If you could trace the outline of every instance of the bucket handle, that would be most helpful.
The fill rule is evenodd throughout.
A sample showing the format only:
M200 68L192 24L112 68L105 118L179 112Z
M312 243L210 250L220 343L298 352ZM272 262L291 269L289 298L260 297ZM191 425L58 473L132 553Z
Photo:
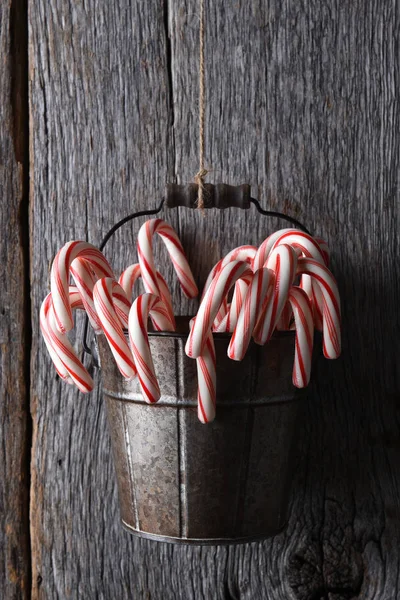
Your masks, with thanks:
M295 218L280 212L265 210L261 207L259 202L250 196L250 185L246 184L235 186L224 184L204 184L204 208L207 210L211 208L223 209L230 208L249 209L251 204L255 206L257 211L263 216L280 218L290 223L311 236L307 228ZM115 232L128 222L140 217L158 215L162 210L164 205L168 208L174 208L183 207L197 209L198 185L193 183L185 185L167 184L165 194L157 208L136 212L125 217L114 225L104 237L99 247L101 252ZM86 315L82 342L84 354L94 355L88 343L89 320Z

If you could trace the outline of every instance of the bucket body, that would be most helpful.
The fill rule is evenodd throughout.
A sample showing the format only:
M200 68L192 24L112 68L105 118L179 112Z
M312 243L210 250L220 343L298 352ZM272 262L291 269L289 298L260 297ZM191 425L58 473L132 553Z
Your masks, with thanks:
M184 350L187 333L149 333L150 345L162 396L156 405L144 403L137 380L126 383L118 371L104 335L98 337L98 348L119 492L122 523L132 533L157 540L198 544L216 544L249 541L272 536L283 528L287 520L288 498L292 474L299 407L303 392L293 387L292 380L295 336L293 332L276 333L268 344L262 347L252 342L242 362L231 361L226 355L230 337L226 334L214 334L217 359L217 415L214 422L204 425L197 418L197 382L196 361L187 357Z

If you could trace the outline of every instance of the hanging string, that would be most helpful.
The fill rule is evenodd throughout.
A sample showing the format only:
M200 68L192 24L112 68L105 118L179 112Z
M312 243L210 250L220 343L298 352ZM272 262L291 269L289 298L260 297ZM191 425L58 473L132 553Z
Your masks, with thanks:
M197 208L204 212L204 208L205 184L204 180L208 172L204 165L204 155L205 137L204 133L205 125L205 69L204 46L205 28L204 5L205 0L200 0L200 17L199 40L199 170L194 179L198 186L198 191Z

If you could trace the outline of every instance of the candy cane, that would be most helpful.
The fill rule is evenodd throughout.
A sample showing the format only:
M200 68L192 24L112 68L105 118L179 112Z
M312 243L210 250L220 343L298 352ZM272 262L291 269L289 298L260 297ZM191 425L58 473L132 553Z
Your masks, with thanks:
M296 230L289 230L277 238L272 247L271 252L279 245L284 244L299 248L306 257L312 258L325 265L325 261L323 253L320 247L314 238L304 232Z
M310 378L312 358L314 327L312 310L310 300L307 294L300 287L292 287L289 292L289 302L292 308L294 316L296 332L295 349L295 356L292 379L294 385L299 388L307 387Z
M213 327L214 331L223 332L227 332L232 331L236 324L243 300L247 290L248 282L242 279L235 283L235 288L230 307L226 298L223 301L214 320ZM244 245L236 248L231 251L213 267L208 276L203 290L202 299L212 280L215 276L225 265L234 260L238 260L247 262L251 264L257 251L256 246Z
M329 260L329 252L326 244L322 239L323 249L319 244L317 239L312 237L305 233L297 230L287 230L275 240L272 249L282 243L286 243L301 251L305 256L316 260L322 264L327 265ZM307 275L303 275L301 279L301 287L306 291L312 302L314 320L315 324L318 329L322 329L322 313L323 307L321 294L319 293L318 286L313 285L312 281Z
M287 302L284 308L278 321L277 320L276 330L279 331L286 331L290 329L290 328L293 312L289 302Z
M256 325L254 332L254 338L257 344L264 344L270 339L288 300L289 290L292 285L296 273L297 261L297 254L291 246L283 244L276 247L271 253L267 259L265 266L275 272L275 286L272 301L268 303L261 315Z
M208 423L214 420L216 412L216 356L213 336L210 331L208 336L201 355L196 360L198 384L198 418L203 423ZM190 327L193 327L195 319L190 320Z
M252 264L253 272L265 266L266 261L269 255L276 240L282 235L287 232L292 231L298 231L291 228L287 228L276 231L265 239L260 245L254 257Z
M303 275L301 279L301 286L303 289L303 280L307 278L311 280L311 293L309 294L311 302L313 308L314 322L316 328L320 331L322 331L323 325L323 299L321 291L319 286L314 282L313 283L309 276ZM330 253L329 248L325 240L316 237L315 240L318 244L324 257L325 262L325 266L329 266L330 257Z
M56 325L59 331L64 333L72 329L73 325L72 313L68 295L69 283L69 274L71 265L74 260L79 257L83 258L87 261L95 268L97 273L101 272L103 276L114 277L111 267L105 257L99 250L89 243L77 241L71 241L63 246L54 259L51 271L51 289Z
M137 247L140 266L141 270L141 274L146 292L161 296L160 288L157 277L157 272L155 268L153 253L153 237L156 232L161 237L167 249L175 270L182 289L184 293L189 299L197 296L198 290L195 282L181 243L176 233L172 227L160 219L153 219L146 222L139 230ZM157 319L157 312L153 317Z
M259 317L271 297L275 280L274 272L266 268L261 268L252 277L250 285L249 284L242 308L228 348L228 354L229 358L239 361L243 359L249 345L254 328Z
M83 393L90 392L93 388L93 380L84 366L77 356L74 349L66 335L58 331L55 318L54 307L51 294L46 297L42 306L41 315L41 327L43 336L52 359L60 376L67 381L71 379ZM70 305L77 308L82 308L83 304L77 300L76 295L68 293Z
M326 267L327 266L329 266L330 256L330 251L327 243L324 239L319 237L315 237L314 239L315 241L319 246L324 257Z
M185 348L186 353L189 357L196 358L201 355L205 343L219 308L223 300L227 295L233 284L239 279L252 274L252 271L247 262L241 261L232 261L223 267L219 273L213 279L200 305L195 322L190 332Z
M221 270L223 266L234 260L238 260L245 261L250 263L252 262L257 251L257 247L249 245L244 245L233 249L222 259L217 262L211 270L207 277L206 282L204 286L202 294L201 299L202 300L209 286L217 273Z
M141 276L141 272L139 263L135 263L126 268L121 274L118 280L119 285L121 286L129 300L132 299L133 289L136 282Z
M129 301L121 286L113 278L102 278L94 286L93 294L94 304L105 335L119 370L125 379L130 380L135 378L137 372L135 366L132 354L124 334L123 327L128 325L128 320L130 305ZM118 315L116 308L117 302L119 305Z
M58 355L52 346L50 334L48 330L49 326L48 318L49 312L52 308L52 296L50 292L42 303L40 311L40 329L48 351L58 374L63 380L72 385L73 382ZM76 287L70 286L69 291L70 301L72 310L78 308L83 309L84 307L81 297Z
M329 252L326 243L323 242L324 250L319 244L316 238L312 238L309 234L295 230L289 230L284 233L275 240L273 248L282 243L292 245L295 249L299 249L304 256L315 259L322 264L327 266L329 259ZM315 325L320 329L322 326L322 312L323 308L321 295L319 293L317 287L312 282L307 275L303 275L301 279L301 286L308 294L312 302Z
M235 284L234 293L230 304L227 303L225 298L221 306L222 307L226 302L226 311L219 310L213 324L213 332L232 332L236 326L238 319L252 276L251 274L247 274L244 278L239 279Z
M148 318L154 313L160 313L161 318L166 318L165 307L157 295L146 293L139 296L133 303L129 315L129 335L130 343L136 366L141 390L145 400L149 403L156 403L160 397L160 390L155 372L148 339L147 326Z
M157 270L156 275L159 288L160 297L166 308L169 316L169 324L166 324L167 330L171 331L175 330L175 320L173 312L171 295L167 284L162 275ZM137 263L130 266L122 272L118 282L124 290L128 298L132 298L134 284L141 275L140 264ZM156 330L160 330L159 322L153 318L153 324Z
M319 286L323 297L323 350L325 358L334 359L340 355L341 349L341 322L340 299L337 284L332 274L326 266L322 265L317 261L309 258L301 257L298 262L297 273L310 275Z
M101 333L101 324L95 309L93 299L93 288L98 278L92 269L90 264L85 259L77 258L71 263L70 272L72 274L75 284L82 299L83 304L91 324L96 334Z
M325 260L324 255L320 247L314 238L308 234L296 229L289 228L277 231L266 239L259 247L253 261L253 269L254 271L264 266L267 259L275 247L281 244L289 245L301 249L302 253L321 262L321 264L325 264Z

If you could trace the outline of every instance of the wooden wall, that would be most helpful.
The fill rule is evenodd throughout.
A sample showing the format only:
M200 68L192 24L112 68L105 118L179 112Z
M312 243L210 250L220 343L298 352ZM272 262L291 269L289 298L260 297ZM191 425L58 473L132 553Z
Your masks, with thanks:
M0 310L1 353L0 454L3 473L0 482L0 573L4 598L195 600L343 600L347 599L394 600L400 596L400 546L399 223L400 114L399 101L400 3L392 0L315 1L276 0L229 3L206 0L207 121L206 132L206 161L211 171L208 181L250 184L261 205L293 214L329 242L343 301L344 351L339 362L322 362L305 409L289 525L284 533L262 543L225 547L179 547L135 539L120 527L115 477L98 373L96 391L85 397L57 380L38 332L38 309L49 285L48 268L58 248L69 239L86 239L96 245L114 222L134 210L156 206L167 182L190 182L197 170L197 64L199 15L197 1L59 0L9 1L0 6L0 179L3 202L0 254L4 285ZM203 216L182 208L163 215L178 230L200 282L217 257L241 242L258 243L279 223L261 219L253 210L239 214L233 210ZM105 252L117 271L134 260L137 225L123 228ZM170 269L165 269L181 314L194 308L181 298Z
M0 524L0 596L7 599L28 598L30 591L29 491L29 457L31 433L31 421L29 407L29 369L30 347L29 290L28 161L27 145L28 135L27 92L26 72L27 62L27 49L26 7L24 1L0 3L0 194L2 205L0 213L0 271L1 281L0 306Z

